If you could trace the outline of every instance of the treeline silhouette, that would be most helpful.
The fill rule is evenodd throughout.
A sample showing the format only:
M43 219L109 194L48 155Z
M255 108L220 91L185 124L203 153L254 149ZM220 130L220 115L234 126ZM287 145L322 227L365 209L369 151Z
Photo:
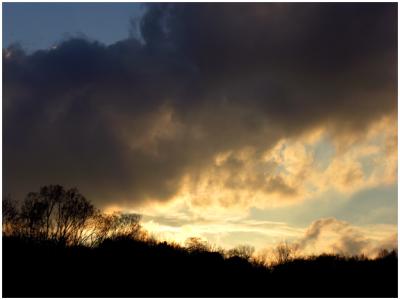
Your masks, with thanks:
M397 250L383 250L375 260L364 256L349 257L329 254L307 257L294 256L294 250L289 244L280 244L275 251L275 264L253 256L254 247L243 245L227 251L210 245L196 237L188 239L185 246L157 241L140 226L140 215L115 213L108 215L95 208L77 189L65 189L59 185L50 185L41 188L38 192L28 194L20 206L8 197L3 198L3 297L397 297L398 287Z

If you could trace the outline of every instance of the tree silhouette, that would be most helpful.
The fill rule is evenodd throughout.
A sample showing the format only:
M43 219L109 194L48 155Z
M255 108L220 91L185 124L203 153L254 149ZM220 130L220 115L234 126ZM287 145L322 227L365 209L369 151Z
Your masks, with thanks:
M198 237L191 237L187 239L186 238L185 245L189 252L206 252L210 250L210 246L207 242L202 239Z
M99 210L95 210L92 216L88 221L87 226L88 233L85 237L85 241L91 246L93 247L97 246L102 243L105 239L109 237L111 229L113 225L113 215L108 215L104 214Z
M72 244L76 244L80 243L87 221L88 222L89 218L93 216L95 212L94 206L82 195L79 192L76 188L67 190L56 204L58 205L55 217L56 223L55 236L57 240Z
M60 243L70 244L69 245L85 244L97 245L106 239L124 238L135 239L144 237L144 232L141 227L140 222L141 216L137 214L125 213L115 213L110 215L104 214L94 208L94 207L76 188L66 189L60 185L49 185L40 187L39 192L29 192L22 203L19 213L15 204L10 197L3 198L3 232L6 234L11 234L18 231L22 236L29 238L42 239L52 239Z
M22 228L22 232L25 236L33 238L44 238L44 226L46 222L45 215L46 217L47 203L42 201L38 193L31 192L27 194L21 208L20 219Z
M16 205L9 195L8 195L3 199L2 206L2 222L3 226L2 230L4 235L8 236L9 235L15 234L18 221L19 213Z
M63 187L59 185L48 185L50 186L45 186L40 189L39 196L41 200L45 205L46 208L45 211L46 237L50 237L52 234L52 230L54 225L53 223L52 216L55 205L62 202L65 196L65 191Z
M89 234L84 239L91 245L97 245L101 243L107 239L134 239L144 238L145 234L140 224L141 216L137 214L130 213L124 214L118 213L108 214L104 214L99 211L95 211L89 221L86 227Z
M124 214L116 214L112 215L112 221L110 229L110 237L121 237L135 239L139 236L141 230L140 219L141 221L141 216L137 214L129 213Z
M252 246L248 245L239 245L234 248L229 250L227 253L228 257L239 257L248 260L251 258L255 250L256 249Z
M90 218L94 216L95 212L94 206L75 188L65 190L61 185L48 185L40 188L39 192L32 192L28 193L23 202L21 207L21 211L18 215L16 208L13 209L9 200L3 201L3 205L7 208L3 214L7 213L7 220L11 220L11 217L18 219L21 234L30 238L36 238L53 239L59 242L71 244L80 244L84 239L84 234L86 225Z
M285 242L281 242L281 243L277 245L273 252L273 255L277 264L283 264L288 262L295 258L298 249L298 245L294 244L290 245L289 243Z

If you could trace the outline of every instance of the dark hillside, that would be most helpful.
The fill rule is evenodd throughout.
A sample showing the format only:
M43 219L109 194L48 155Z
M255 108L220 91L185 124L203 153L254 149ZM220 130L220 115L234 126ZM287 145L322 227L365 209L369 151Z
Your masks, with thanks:
M41 188L38 193L29 193L20 207L8 198L3 199L3 269L3 297L10 297L398 297L398 266L397 251L383 251L377 259L372 260L363 256L353 257L326 255L304 258L291 257L288 246L278 246L281 256L278 264L270 265L251 256L254 250L251 246L239 246L228 251L221 249L216 250L196 238L189 238L185 247L158 241L141 228L139 214L118 214L106 215L95 209L92 204L75 189L65 190L62 186L50 185Z
M306 259L298 259L270 268L255 264L239 257L224 258L223 254L206 251L191 251L164 243L154 243L124 239L106 240L94 248L79 246L60 246L49 241L41 243L13 238L3 237L3 297L10 297L397 297L397 253L393 252L375 260L360 259L327 255Z

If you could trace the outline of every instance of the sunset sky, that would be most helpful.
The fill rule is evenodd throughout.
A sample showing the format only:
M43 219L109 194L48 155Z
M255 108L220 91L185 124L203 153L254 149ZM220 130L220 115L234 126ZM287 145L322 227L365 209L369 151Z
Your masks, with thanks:
M303 253L337 252L351 254L364 253L374 255L380 247L395 247L397 240L397 3L365 4L269 3L235 4L187 4L93 3L43 4L3 3L3 195L9 194L17 200L47 184L61 184L68 188L75 186L98 207L106 211L138 212L143 215L143 226L160 238L184 243L187 237L197 236L217 245L228 248L241 244L253 245L260 252L282 241L297 242Z

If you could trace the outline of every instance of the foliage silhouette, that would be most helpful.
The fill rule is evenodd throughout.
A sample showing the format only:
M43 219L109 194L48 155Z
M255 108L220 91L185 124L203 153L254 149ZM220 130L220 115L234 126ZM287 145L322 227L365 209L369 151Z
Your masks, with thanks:
M336 255L325 255L306 257L296 257L288 243L277 246L277 263L271 264L252 258L254 247L242 245L227 251L222 251L197 238L187 239L185 247L173 243L159 242L146 233L140 225L140 216L133 214L118 214L106 215L97 210L75 189L66 190L60 186L46 186L37 193L29 193L20 208L7 196L3 201L3 297L237 297L397 297L397 251L382 251L376 260L361 256L348 257Z

